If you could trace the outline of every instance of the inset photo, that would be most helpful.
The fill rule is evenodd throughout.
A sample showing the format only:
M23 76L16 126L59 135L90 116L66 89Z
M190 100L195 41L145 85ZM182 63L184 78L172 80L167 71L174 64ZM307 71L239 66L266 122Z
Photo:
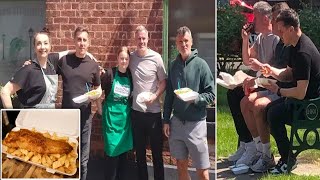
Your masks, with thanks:
M320 41L319 37L320 29L316 29L314 25L320 23L319 16L320 5L318 1L280 1L268 0L264 1L232 0L222 1L218 1L217 14L217 126L217 179L280 179L307 179L319 179L320 171L320 125L319 121L320 101Z
M66 178L79 179L79 166L80 158L79 154L80 134L80 110L76 109L61 109L57 110L53 109L48 110L42 109L33 109L7 110L1 109L2 125L2 179L21 178L42 178L40 179L57 178L64 179Z

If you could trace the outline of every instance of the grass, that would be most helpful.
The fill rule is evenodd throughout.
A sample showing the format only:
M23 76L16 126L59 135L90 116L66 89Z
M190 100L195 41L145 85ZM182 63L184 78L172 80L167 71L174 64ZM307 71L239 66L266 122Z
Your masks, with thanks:
M218 96L217 105L217 159L225 158L236 151L238 141L238 137L235 129L234 124L229 108L226 95L228 91L224 88L218 85L217 90L217 98ZM319 164L320 160L320 150L307 150L299 154L298 158L306 162L315 163ZM315 177L290 175L283 175L285 176L277 176L277 180L280 177L280 179L300 179L303 177L303 179L319 179L320 177ZM276 144L272 136L271 137L271 150L275 156L279 156L279 152L278 152ZM266 180L271 179L276 179L272 176L268 175L268 176L261 178ZM290 126L287 126L288 136L290 133Z

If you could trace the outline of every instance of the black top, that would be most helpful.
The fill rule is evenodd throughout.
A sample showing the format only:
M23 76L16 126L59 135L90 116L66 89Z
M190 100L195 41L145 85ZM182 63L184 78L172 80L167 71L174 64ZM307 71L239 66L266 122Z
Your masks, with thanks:
M290 55L292 48L292 46L285 46L284 43L280 40L276 47L275 52L275 61L270 64L275 67L280 69L285 68L288 66L290 59ZM296 82L282 82L278 81L277 84L279 87L283 88L287 88L296 87Z
M88 101L80 104L74 103L72 100L73 98L84 94L88 92L87 85L89 88L93 86L99 86L101 82L99 74L99 65L87 55L83 58L79 58L74 54L69 54L64 56L59 60L58 65L57 73L62 76L63 84L63 91L62 108L79 108L82 110L86 109L88 112L91 111L91 105Z
M30 107L34 106L37 104L39 104L46 91L46 85L42 73L40 66L37 61L32 61L32 63L31 64L20 68L14 75L10 81L11 82L19 85L21 89L17 92L18 98L21 103L25 106ZM55 68L57 64L54 62L57 62L58 58L58 54L49 54L48 60L49 59L46 69L42 69L46 75L52 75L56 74Z
M319 96L320 92L320 54L319 52L312 41L304 34L302 34L296 46L294 47L293 48L289 65L292 69L293 75L293 77L295 81L302 80L309 80L309 83L306 94L305 99L315 98Z
M101 84L102 90L106 91L105 92L105 99L108 96L111 90L113 84L113 80L115 75L116 69L116 67L105 69L105 73L101 76ZM132 88L132 78L131 73L129 69L130 68L128 68L126 73L123 73L118 70L118 75L121 77L128 77L130 81Z

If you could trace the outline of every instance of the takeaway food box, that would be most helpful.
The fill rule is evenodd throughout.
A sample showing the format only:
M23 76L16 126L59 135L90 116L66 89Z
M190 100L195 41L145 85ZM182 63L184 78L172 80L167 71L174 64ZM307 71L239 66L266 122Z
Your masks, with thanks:
M57 109L24 109L26 110L21 110L16 120L16 127L12 131L8 133L2 142L2 152L9 158L14 158L33 165L46 169L46 172L63 174L64 175L71 176L75 174L79 166L78 155L78 145L79 143L77 139L79 136L80 109L67 110ZM19 143L19 147L15 147L14 143ZM16 135L21 135L18 137L14 135Z

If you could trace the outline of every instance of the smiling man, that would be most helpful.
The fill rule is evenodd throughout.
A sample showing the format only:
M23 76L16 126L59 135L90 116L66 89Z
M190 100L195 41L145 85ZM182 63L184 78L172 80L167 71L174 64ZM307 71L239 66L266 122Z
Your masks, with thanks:
M188 155L190 154L193 166L197 169L197 173L200 180L209 180L209 175L208 170L210 166L207 138L206 113L206 105L214 103L215 96L214 93L214 79L208 65L202 58L198 57L198 52L196 49L192 49L193 42L191 32L189 28L184 26L177 29L176 42L176 46L179 52L179 54L174 61L172 61L169 67L163 116L164 116L164 125L163 129L164 133L169 139L170 152L173 157L177 159L177 164L179 180L189 180L190 178L188 171ZM178 89L187 87L199 93L198 97L194 100L187 102L180 99L174 94L174 90ZM170 118L172 112L173 112L173 116Z
M87 51L89 46L89 32L86 28L82 27L77 27L74 33L74 41L76 52L64 56L59 60L58 65L58 69L57 73L62 76L63 84L63 89L62 108L67 109L81 109L81 176L81 180L85 180L87 175L87 164L89 159L90 147L90 141L92 122L92 118L90 118L91 112L91 102L88 101L78 104L72 101L73 98L84 94L88 92L88 88L92 87L94 89L98 90L101 95L100 76L99 70L99 65L94 61L87 55Z
M162 155L163 142L162 131L161 110L159 98L165 90L166 82L166 74L162 59L160 54L148 48L148 30L143 26L138 26L135 33L135 37L137 49L131 54L129 67L132 75L133 83L133 102L131 116L133 131L134 145L136 150L136 154L139 180L148 180L148 174L146 160L146 150L147 140L151 141L150 142L152 153L154 169L154 180L164 180L164 169ZM143 110L137 103L137 96L144 92L150 92L150 95L145 102L147 106L146 110Z

